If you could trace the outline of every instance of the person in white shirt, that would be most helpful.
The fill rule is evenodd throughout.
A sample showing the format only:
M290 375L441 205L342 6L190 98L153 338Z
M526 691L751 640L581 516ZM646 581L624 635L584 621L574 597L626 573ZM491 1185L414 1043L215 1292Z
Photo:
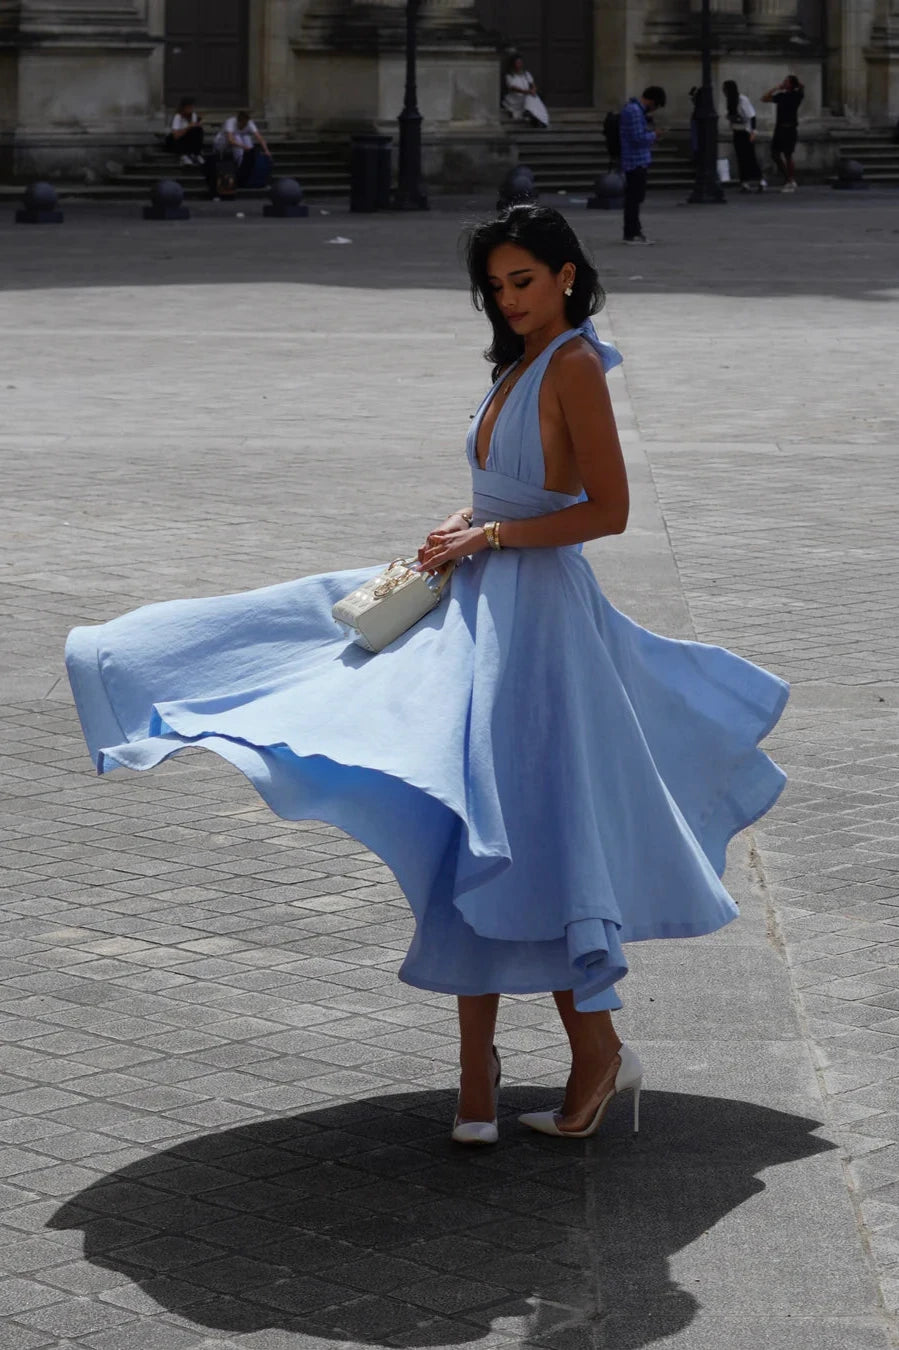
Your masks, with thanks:
M227 118L215 138L215 149L220 156L230 155L236 165L237 185L242 186L252 177L257 155L260 151L271 161L272 156L264 137L246 110L241 110L234 116Z
M504 78L504 95L502 99L502 107L515 121L524 119L534 126L548 127L550 120L547 108L538 95L533 76L526 70L524 61L518 54L512 54Z
M728 121L730 122L738 168L741 192L749 192L752 188L761 193L767 185L762 173L755 150L756 126L756 110L746 95L740 93L735 80L726 80L722 87L726 100Z
M204 165L203 146L204 134L201 115L197 113L193 97L185 96L180 101L177 110L172 119L165 143L166 150L181 154L181 165Z

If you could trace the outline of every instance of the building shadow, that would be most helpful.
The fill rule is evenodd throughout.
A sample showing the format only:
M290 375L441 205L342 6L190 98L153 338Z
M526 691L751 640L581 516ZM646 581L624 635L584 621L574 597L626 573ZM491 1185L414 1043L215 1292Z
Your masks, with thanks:
M111 1174L66 1202L49 1221L53 1229L83 1229L88 1262L127 1275L160 1305L202 1327L230 1334L277 1327L329 1340L415 1347L461 1344L487 1337L495 1326L514 1326L513 1336L558 1350L596 1344L604 1326L618 1350L638 1350L687 1326L699 1309L696 1299L670 1279L668 1259L765 1186L758 1173L835 1147L814 1134L819 1122L742 1101L660 1092L644 1093L645 1134L632 1139L627 1101L615 1102L602 1132L592 1141L559 1141L537 1136L517 1124L515 1113L552 1104L545 1088L518 1087L505 1093L502 1142L496 1149L467 1150L451 1144L446 1132L454 1102L449 1093L425 1092L379 1097L194 1138Z

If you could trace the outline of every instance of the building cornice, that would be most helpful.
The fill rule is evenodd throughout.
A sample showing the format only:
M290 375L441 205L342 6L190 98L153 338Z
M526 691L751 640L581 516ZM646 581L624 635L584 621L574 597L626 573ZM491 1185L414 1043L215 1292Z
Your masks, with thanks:
M796 59L817 59L824 55L822 45L808 37L797 22L787 22L776 27L756 25L750 17L726 13L712 15L712 58L728 56L789 57ZM661 60L680 60L684 55L699 56L701 52L701 28L698 14L673 18L647 18L643 36L635 45L636 54L642 59Z

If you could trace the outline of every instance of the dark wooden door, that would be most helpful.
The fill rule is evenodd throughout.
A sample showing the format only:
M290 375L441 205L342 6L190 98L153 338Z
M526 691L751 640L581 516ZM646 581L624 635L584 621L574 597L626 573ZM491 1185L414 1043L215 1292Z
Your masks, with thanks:
M218 109L237 108L248 101L248 18L249 0L166 0L165 98L168 105L175 105L183 95L193 95L201 107Z
M478 17L483 26L500 37L504 45L516 47L534 77L541 95L549 107L593 106L593 46L592 0L477 0Z

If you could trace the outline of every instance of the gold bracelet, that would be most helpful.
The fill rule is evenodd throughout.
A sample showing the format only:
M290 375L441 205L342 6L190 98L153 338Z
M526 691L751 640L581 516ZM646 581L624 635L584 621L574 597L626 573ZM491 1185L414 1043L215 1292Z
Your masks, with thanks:
M493 521L484 524L483 529L489 545L491 549L498 551L502 549L502 545L499 536L499 522Z

